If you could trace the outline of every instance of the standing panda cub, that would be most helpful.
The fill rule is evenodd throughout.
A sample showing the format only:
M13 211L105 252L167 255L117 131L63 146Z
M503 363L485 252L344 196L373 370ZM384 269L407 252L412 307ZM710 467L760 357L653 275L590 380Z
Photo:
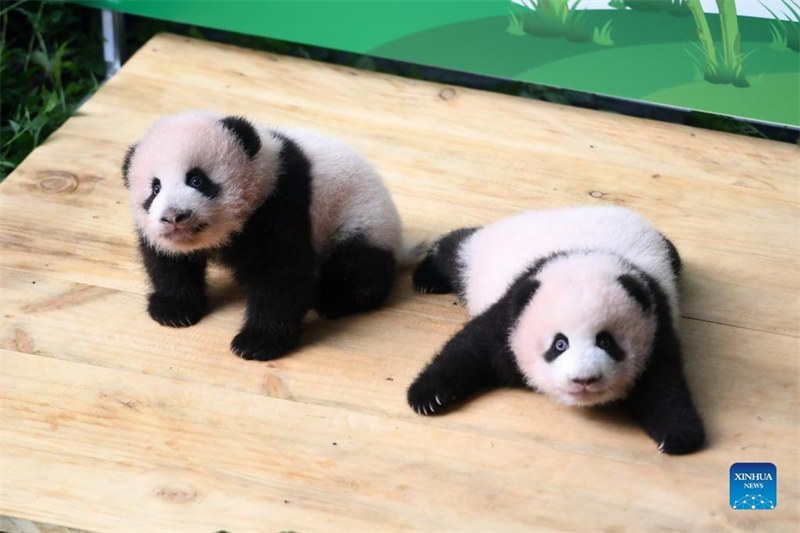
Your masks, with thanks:
M371 165L351 148L334 139L302 129L270 129L243 118L193 110L158 120L127 153L121 170L140 237L140 251L153 288L148 300L148 314L162 325L181 327L197 323L209 309L205 289L205 273L208 260L218 260L232 269L235 279L246 288L246 318L241 330L230 343L233 352L246 359L266 360L281 356L299 344L303 317L312 306L321 316L333 318L375 308L385 300L393 284L398 259L402 260L401 221L388 191Z
M565 405L588 406L620 401L666 454L682 454L697 450L704 443L704 426L694 406L683 374L680 346L676 333L678 314L678 279L682 263L675 248L663 235L633 211L615 207L584 207L526 212L482 228L456 230L438 240L413 273L413 283L420 292L458 293L472 318L444 347L410 386L407 399L414 410L425 415L438 413L454 402L491 386L528 386Z

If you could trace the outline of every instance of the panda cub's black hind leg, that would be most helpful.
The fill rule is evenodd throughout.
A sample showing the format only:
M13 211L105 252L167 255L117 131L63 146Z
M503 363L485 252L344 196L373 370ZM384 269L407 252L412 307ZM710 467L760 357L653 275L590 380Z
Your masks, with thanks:
M423 293L445 294L458 291L459 275L457 257L460 246L464 240L475 232L478 228L463 228L451 232L439 239L431 248L424 259L414 270L412 277L412 281L416 290Z
M432 249L422 261L415 268L412 275L412 281L416 290L423 293L444 294L454 292L454 288L450 282L440 271L436 264L435 253Z
M316 292L315 309L320 316L331 319L377 308L386 300L394 283L396 268L396 259L391 251L370 244L363 235L354 235L334 244L323 260L320 269Z

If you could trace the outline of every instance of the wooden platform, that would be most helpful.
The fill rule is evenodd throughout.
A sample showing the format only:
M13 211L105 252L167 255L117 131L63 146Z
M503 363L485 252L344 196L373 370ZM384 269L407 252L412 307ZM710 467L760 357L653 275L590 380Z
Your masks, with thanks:
M516 531L571 529L613 532L643 530L713 531L722 530L796 531L800 520L799 209L800 148L793 146L393 77L162 35L152 40L68 122L28 158L1 186L2 381L0 514L81 529L101 531ZM133 225L119 171L124 150L159 116L197 106L244 114L267 123L311 126L346 139L372 160L390 185L411 239L430 238L458 226L482 224L527 208L610 202L639 209L674 241L686 259L681 327L688 378L709 431L708 448L687 457L662 456L640 429L614 411L566 409L527 391L495 391L442 418L422 418L407 408L404 392L416 373L467 317L452 297L414 294L405 272L388 306L377 312L335 322L310 319L303 349L271 363L243 362L227 350L242 318L243 302L225 273L215 272L210 289L215 310L195 327L179 330L157 326L145 313L146 281L135 250ZM728 504L728 470L734 462L773 462L778 468L778 508L773 511L733 511Z

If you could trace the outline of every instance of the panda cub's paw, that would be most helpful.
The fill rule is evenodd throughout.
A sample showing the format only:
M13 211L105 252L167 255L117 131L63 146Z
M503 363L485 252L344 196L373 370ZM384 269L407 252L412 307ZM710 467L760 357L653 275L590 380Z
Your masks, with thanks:
M439 414L444 411L457 398L451 389L435 378L423 373L414 382L409 388L407 398L410 407L418 414L427 416L428 415Z
M453 292L453 288L451 284L442 274L437 267L433 256L433 252L429 252L425 258L414 270L412 276L412 281L416 290L425 294L444 294Z
M255 328L243 328L234 338L231 343L231 349L234 354L246 360L254 360L265 361L281 357L296 347L300 341L300 329L284 332L278 336Z
M705 429L700 421L696 423L672 429L666 433L659 444L658 448L661 453L673 455L679 455L691 453L698 450L703 446L705 439Z
M205 297L194 299L178 299L153 293L148 296L148 312L152 319L162 325L173 327L187 327L196 324L205 314L207 310L207 302Z

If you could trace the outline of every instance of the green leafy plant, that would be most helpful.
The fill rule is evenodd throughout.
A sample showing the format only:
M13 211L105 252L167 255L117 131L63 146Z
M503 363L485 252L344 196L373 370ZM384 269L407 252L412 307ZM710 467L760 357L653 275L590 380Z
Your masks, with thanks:
M581 0L576 0L570 5L569 0L531 0L533 7L523 7L516 5L509 9L509 21L506 31L512 35L521 36L526 34L538 37L551 38L563 38L575 42L588 42L592 41L601 46L613 46L615 42L611 38L611 23L610 19L604 26L590 30L588 25L586 11L578 9ZM626 9L623 4L621 8Z
M779 51L786 51L790 50L788 46L788 41L786 35L777 27L773 24L771 27L771 31L772 41L769 48Z
M748 58L753 53L743 54L737 62L735 66L730 67L725 63L725 59L721 52L715 49L713 58L710 62L702 47L696 43L693 43L693 50L688 52L693 62L698 80L703 80L717 84L731 84L738 87L749 87L750 83L744 74L744 66Z
M628 7L625 4L624 0L610 0L608 6L614 9L620 10L624 10Z
M611 37L611 32L612 20L609 20L600 28L595 27L593 33L593 42L601 46L613 46L614 42Z
M684 0L670 0L670 5L666 7L665 11L669 14L675 16L688 16L690 13L688 8Z
M509 22L506 30L509 34L516 36L521 36L525 35L524 28L523 20L522 16L519 11L515 11L515 9L511 8L508 11Z
M2 82L0 105L3 110L0 126L0 180L4 179L21 161L29 153L69 117L85 97L98 87L97 80L104 70L99 32L99 15L97 11L58 2L17 1L0 9L0 78Z
M762 5L772 16L774 20L770 25L772 37L772 43L771 47L778 50L791 50L796 52L800 52L800 4L795 0L781 0L786 9L789 20L785 20L781 18L768 6L760 1Z
M700 49L705 60L705 67L700 66L704 73L704 79L712 83L725 84L732 84L738 87L749 87L744 72L744 58L741 52L741 35L739 31L737 15L734 2L725 0L717 0L719 11L722 40L721 52L718 51L709 27L708 22L699 0L686 0L686 5L694 18L700 43Z
M533 7L522 12L521 16L524 32L537 37L556 38L562 37L575 42L586 42L591 41L592 35L587 25L585 11L577 9L581 0L576 0L571 6L567 0L532 0Z

